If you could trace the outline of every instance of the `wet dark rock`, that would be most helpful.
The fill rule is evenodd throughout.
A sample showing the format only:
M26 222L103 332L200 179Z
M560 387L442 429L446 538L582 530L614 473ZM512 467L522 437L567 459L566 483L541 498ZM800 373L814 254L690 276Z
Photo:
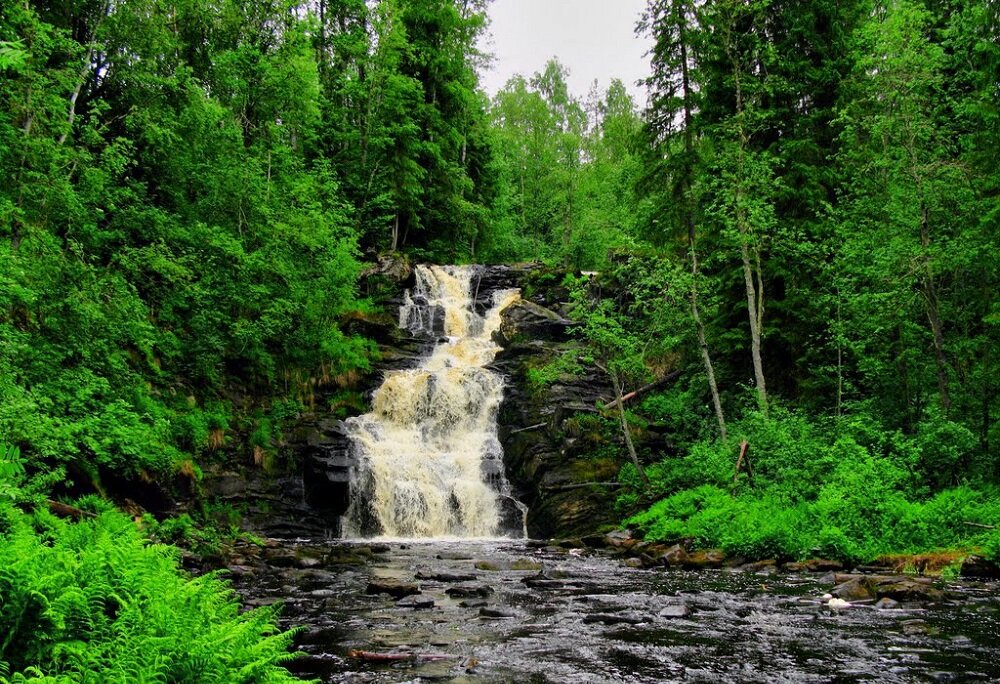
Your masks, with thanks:
M894 600L890 598L882 598L877 601L874 605L875 609L886 610L895 609L899 607L899 602Z
M928 601L938 601L944 599L944 592L934 587L929 583L906 577L886 578L874 583L874 594L878 599L889 598L900 602L909 601L923 602Z
M548 590L561 589L567 587L567 582L562 580L532 577L522 580L527 587L534 589Z
M466 582L475 581L478 577L474 574L469 574L442 572L418 572L415 579L445 583Z
M519 616L516 612L504 609L492 607L484 607L479 610L479 615L483 617L504 619L505 618L514 618Z
M649 565L662 565L670 567L680 567L686 565L690 559L687 552L680 544L675 544L671 546L653 545L646 548L642 556L644 561L648 560Z
M484 598L493 594L493 589L486 585L472 586L464 585L450 587L444 591L449 596L455 598Z
M506 347L521 339L553 341L564 341L569 339L569 330L578 324L545 307L523 298L504 310L499 328L493 335L494 341L502 347Z
M481 599L467 599L459 602L458 606L465 608L476 608L483 607L488 605L488 601Z
M787 563L783 566L784 570L791 572L826 572L843 570L844 566L841 562L824 559L810 559L802 561Z
M470 554L463 552L442 551L435 557L439 560L447 560L456 561L473 560L473 558Z
M839 575L835 576L840 583L831 590L830 594L847 601L857 601L888 598L896 601L922 603L930 601L939 601L945 598L944 592L934 587L931 579L900 576L872 575Z
M976 555L970 555L963 560L960 572L961 576L989 579L996 579L1000 578L1000 565L995 561L991 561Z
M429 596L421 594L414 594L405 597L397 602L395 606L402 608L425 609L429 609L435 607L435 602L433 598Z
M418 584L389 579L377 579L369 582L366 589L366 594L374 595L377 594L387 594L395 598L400 599L410 595L420 594L420 590Z
M634 614L624 613L593 613L585 616L583 620L585 624L601 623L607 625L626 624L635 625L646 621L645 619Z
M833 588L830 592L833 596L849 602L874 598L871 591L864 578L853 578Z

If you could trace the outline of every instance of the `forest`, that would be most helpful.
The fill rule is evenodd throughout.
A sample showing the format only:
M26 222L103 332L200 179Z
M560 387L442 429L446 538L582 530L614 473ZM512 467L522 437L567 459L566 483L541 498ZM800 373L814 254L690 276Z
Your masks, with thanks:
M281 431L326 388L340 387L378 363L377 346L349 325L378 307L358 285L364 265L391 251L418 263L504 263L537 260L567 276L585 342L625 392L677 371L677 378L628 407L625 425L663 425L672 435L672 453L640 453L634 466L622 451L620 518L652 539L689 538L750 557L870 559L882 554L951 550L1000 557L1000 8L988 0L650 0L636 30L653 41L647 105L639 105L620 81L582 97L570 92L558 58L510 81L492 99L480 86L489 0L151 0L3 1L0 19L0 635L0 681L74 681L87 671L102 681L283 681L290 633L277 633L272 609L240 613L232 593L216 576L187 580L171 547L178 525L116 510L137 481L195 490L204 465L238 452L251 466L277 459ZM80 521L59 519L46 503L71 500ZM572 274L598 271L602 288ZM743 443L748 467L733 466Z

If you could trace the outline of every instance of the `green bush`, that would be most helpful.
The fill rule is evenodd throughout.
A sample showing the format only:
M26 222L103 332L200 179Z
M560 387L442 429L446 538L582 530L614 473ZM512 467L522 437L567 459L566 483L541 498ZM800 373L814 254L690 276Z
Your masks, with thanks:
M719 547L732 554L753 558L775 557L796 558L818 555L853 561L867 561L890 553L920 553L943 549L976 550L995 556L999 547L990 527L1000 522L1000 496L995 486L985 485L953 487L928 496L921 465L956 458L967 440L955 425L942 420L927 432L940 437L934 452L922 436L879 435L867 421L857 419L835 432L791 414L776 412L770 419L756 413L732 425L736 439L725 443L716 440L696 442L685 457L666 458L646 468L651 486L643 491L633 468L623 468L618 506L623 513L644 497L662 499L646 510L624 520L652 540L689 539L703 547ZM754 479L743 475L733 485L733 470L740 438L750 442Z
M94 681L107 682L287 682L298 681L279 664L293 657L288 651L294 632L280 632L275 625L276 609L270 607L241 613L233 591L214 574L191 579L180 572L175 548L147 542L128 516L108 509L75 524L56 518L43 509L30 515L0 500L0 636L0 683L23 681L25 677L50 682Z

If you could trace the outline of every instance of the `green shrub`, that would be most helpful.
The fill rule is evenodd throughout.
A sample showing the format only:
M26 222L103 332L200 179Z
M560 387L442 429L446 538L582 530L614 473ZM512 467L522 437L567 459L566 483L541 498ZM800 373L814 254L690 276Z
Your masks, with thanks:
M233 592L214 574L191 579L180 572L175 548L147 542L128 516L108 509L76 524L61 520L42 510L30 515L0 500L0 636L0 683L22 681L24 677L47 675L43 681L155 682L286 682L297 681L279 664L293 657L288 651L294 633L276 629L276 609L270 607L242 613Z

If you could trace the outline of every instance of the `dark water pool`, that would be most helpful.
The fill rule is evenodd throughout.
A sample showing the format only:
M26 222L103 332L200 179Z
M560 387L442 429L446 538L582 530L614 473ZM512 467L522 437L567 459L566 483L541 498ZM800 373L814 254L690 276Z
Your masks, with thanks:
M283 624L304 626L296 642L306 655L290 665L294 671L330 682L581 682L1000 682L1000 599L995 582L946 585L949 599L938 604L882 610L867 605L832 611L819 598L832 586L818 577L726 571L647 570L627 568L611 558L532 548L520 542L462 542L361 544L296 542L271 551L272 561L239 571L233 583L252 605L284 601ZM372 581L419 585L420 596L400 601L386 594L366 594ZM405 605L433 600L433 607L416 608Z

